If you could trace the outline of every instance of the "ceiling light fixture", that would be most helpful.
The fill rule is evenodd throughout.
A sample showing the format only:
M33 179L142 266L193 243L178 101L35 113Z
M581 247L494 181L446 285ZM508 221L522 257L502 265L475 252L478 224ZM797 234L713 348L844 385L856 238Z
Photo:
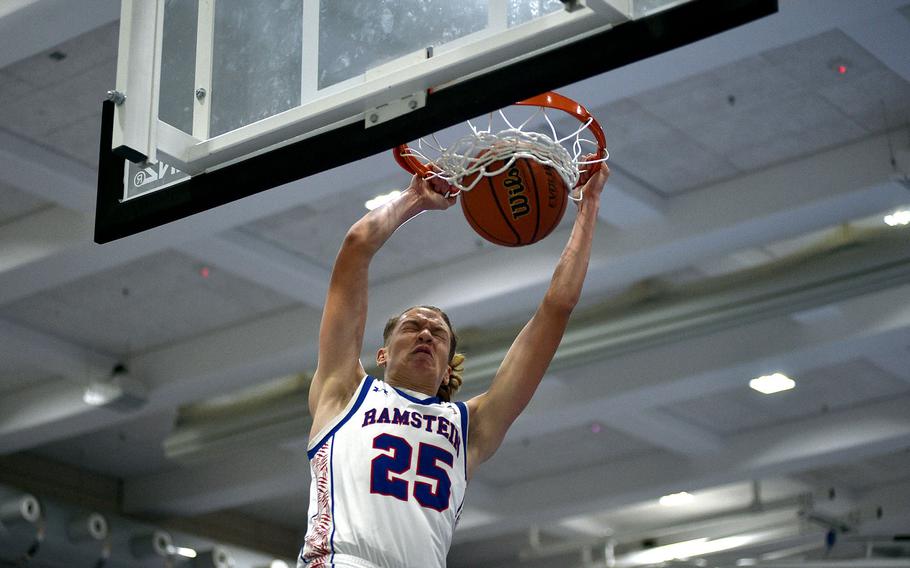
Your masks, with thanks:
M143 406L147 401L147 391L143 384L131 376L125 365L118 363L113 369L110 376L103 379L93 379L83 393L83 401L88 405L108 408L122 412L130 412Z
M711 540L707 538L702 538L670 544L632 553L624 557L622 564L635 566L657 564L674 560L681 560L715 553L740 547L750 543L754 539L748 535L727 537Z
M372 210L396 199L401 195L401 191L395 190L385 194L381 194L365 202L365 206L368 210Z
M680 492L662 496L659 500L659 503L664 506L678 506L690 503L694 500L693 496L687 492Z
M175 547L175 552L179 555L188 558L196 558L197 553L194 549L185 547Z
M795 387L795 381L783 374L778 372L770 375L766 375L750 380L749 387L764 394L771 394L791 389Z
M902 209L885 216L883 220L888 225L893 227L896 226L905 226L910 224L910 209Z

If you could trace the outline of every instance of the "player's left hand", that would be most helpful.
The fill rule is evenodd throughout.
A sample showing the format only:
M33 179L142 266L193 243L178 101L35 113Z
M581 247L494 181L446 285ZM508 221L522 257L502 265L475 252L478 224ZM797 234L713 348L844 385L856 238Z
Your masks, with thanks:
M607 162L601 162L597 171L593 173L591 171L593 168L594 164L589 164L584 172L581 173L579 180L579 187L583 195L582 199L595 198L599 197L611 173ZM582 157L580 161L585 161L597 159L597 154L588 154Z

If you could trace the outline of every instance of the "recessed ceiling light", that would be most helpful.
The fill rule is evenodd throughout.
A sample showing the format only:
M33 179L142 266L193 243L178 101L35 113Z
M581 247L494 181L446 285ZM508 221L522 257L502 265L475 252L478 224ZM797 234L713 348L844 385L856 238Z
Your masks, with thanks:
M385 194L381 194L365 202L365 207L369 210L375 209L384 204L392 201L396 199L401 195L401 191L395 190Z
M910 224L910 209L903 209L894 212L894 213L887 215L883 219L886 224L890 226L905 226Z
M177 555L183 556L187 558L194 558L198 555L194 549L185 547L175 547L175 551Z
M663 496L659 499L659 503L664 506L677 506L689 503L693 501L694 497L687 492L679 492Z
M774 373L770 375L761 376L754 379L750 380L749 385L751 388L764 394L771 394L791 389L795 387L795 381L781 373Z

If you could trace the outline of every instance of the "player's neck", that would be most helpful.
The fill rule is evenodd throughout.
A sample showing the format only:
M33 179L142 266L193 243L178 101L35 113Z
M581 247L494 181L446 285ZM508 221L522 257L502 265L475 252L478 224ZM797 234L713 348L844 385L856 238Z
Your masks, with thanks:
M425 381L421 381L404 377L391 377L387 376L383 379L387 384L393 387L415 392L420 393L426 396L431 397L436 395L436 390L434 390L432 386L427 385Z

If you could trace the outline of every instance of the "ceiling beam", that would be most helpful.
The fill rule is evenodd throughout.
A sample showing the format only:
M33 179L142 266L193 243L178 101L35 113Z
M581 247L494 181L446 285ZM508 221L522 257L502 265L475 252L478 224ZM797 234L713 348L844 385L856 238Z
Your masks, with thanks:
M238 452L227 458L212 461L195 467L179 469L128 480L124 484L124 511L128 513L188 515L194 515L232 508L259 501L287 495L298 495L302 498L310 483L309 464L305 451L292 451L279 448L259 448Z
M601 419L612 429L618 430L665 450L686 455L694 456L715 453L723 449L725 445L720 437L704 429L666 414L649 409L635 409L630 411L604 414Z
M783 475L894 452L910 443L910 415L906 413L910 400L906 396L729 436L726 453L693 461L661 452L585 468L567 468L549 477L539 477L501 487L493 502L483 503L483 507L503 514L494 522L457 533L460 542L506 533L534 523L546 523L570 516L594 513L656 498L661 495L683 490L693 491L732 482Z
M11 363L19 361L49 374L72 378L73 381L87 384L90 379L109 374L117 361L109 355L81 347L4 319L0 319L0 360Z
M787 314L681 339L675 342L599 360L576 368L559 371L570 387L571 394L562 397L561 406L544 408L532 406L515 421L507 436L507 441L518 441L607 419L612 414L624 415L641 410L659 408L745 386L749 379L772 371L783 370L798 379L801 372L862 357L869 347L905 348L910 340L910 284L842 302L845 314L841 320L809 328L789 321Z

